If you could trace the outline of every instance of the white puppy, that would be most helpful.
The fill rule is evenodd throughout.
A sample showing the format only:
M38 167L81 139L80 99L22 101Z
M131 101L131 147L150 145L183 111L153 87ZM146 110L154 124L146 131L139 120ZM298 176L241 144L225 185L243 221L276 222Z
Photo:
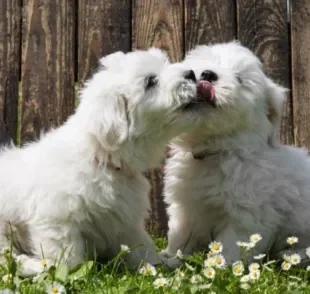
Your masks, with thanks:
M143 258L153 264L160 262L152 241L145 229L145 223L150 208L148 196L150 185L141 172L157 165L168 142L182 131L191 117L184 108L196 97L196 84L194 72L179 64L170 65L166 55L157 48L147 51L138 51L126 54L118 52L101 59L101 69L87 83L81 94L81 102L75 114L70 117L64 125L46 134L43 138L20 149L11 147L3 150L0 156L0 248L9 245L11 227L14 249L22 263L21 275L31 275L41 271L42 251L46 260L51 263L63 256L70 267L82 262L86 250L91 255L96 248L99 258L111 258L119 252L121 244L131 246L144 245L135 249L128 257L128 266L137 267Z
M277 140L283 105L287 91L267 78L263 71L261 62L251 51L236 42L208 46L199 46L187 54L184 63L192 68L200 79L198 90L198 100L209 101L209 108L202 104L201 111L205 116L195 130L178 137L172 144L172 157L167 161L166 169L164 195L168 207L169 221L168 247L162 254L167 257L172 256L179 249L190 255L194 250L205 249L213 239L223 243L225 258L229 264L240 258L240 248L236 245L236 241L249 241L249 236L254 233L260 233L263 238L255 247L254 252L264 253L271 247L270 253L275 256L281 256L289 246L285 239L291 235L299 236L299 243L293 248L306 257L304 248L310 245L310 162L306 150L282 145Z

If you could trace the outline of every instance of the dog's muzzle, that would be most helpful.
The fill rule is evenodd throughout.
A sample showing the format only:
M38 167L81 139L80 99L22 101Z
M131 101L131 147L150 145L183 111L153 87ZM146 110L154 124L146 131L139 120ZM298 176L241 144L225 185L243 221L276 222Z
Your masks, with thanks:
M215 91L212 83L206 80L201 80L198 82L197 91L197 99L200 103L205 102L206 102L215 107L217 106L216 103Z
M203 106L210 105L215 108L217 106L216 104L215 91L213 86L209 81L201 80L196 84L197 86L197 95L187 104L183 107L183 110L197 109Z

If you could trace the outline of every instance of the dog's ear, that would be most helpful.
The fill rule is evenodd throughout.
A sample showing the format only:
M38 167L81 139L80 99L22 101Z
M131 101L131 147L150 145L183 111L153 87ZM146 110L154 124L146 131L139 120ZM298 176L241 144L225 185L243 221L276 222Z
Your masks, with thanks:
M101 58L99 61L101 67L108 69L111 67L116 67L117 65L121 66L126 55L122 51L118 51L114 53L113 53Z
M269 136L268 141L269 145L275 148L279 146L278 135L281 123L282 113L284 104L288 91L289 90L275 83L271 80L267 78L267 95L268 111L267 116L272 126Z
M115 95L108 97L104 106L100 114L94 119L93 124L93 128L92 134L96 137L103 149L109 152L113 152L119 149L120 145L125 142L128 137L130 121L128 110L128 102L127 98L123 95L119 94L115 94Z
M103 144L107 150L112 151L116 151L120 146L128 137L129 127L129 123L128 102L126 97L122 95L117 95L116 99L114 99L114 103L109 103L111 109L106 111L110 111L110 115L107 116L111 119L107 123L105 136L103 136Z

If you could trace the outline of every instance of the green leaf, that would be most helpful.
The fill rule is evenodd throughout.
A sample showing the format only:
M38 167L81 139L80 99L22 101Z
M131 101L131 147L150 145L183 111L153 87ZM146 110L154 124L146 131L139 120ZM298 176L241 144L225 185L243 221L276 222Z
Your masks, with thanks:
M79 279L84 277L87 275L94 265L94 261L89 261L80 265L79 265L70 271L69 278L71 280Z
M61 264L56 268L55 275L55 279L56 279L64 283L66 282L68 277L69 271L68 266L65 264Z
M197 292L198 291L198 287L196 286L191 286L190 288L190 292L193 294Z

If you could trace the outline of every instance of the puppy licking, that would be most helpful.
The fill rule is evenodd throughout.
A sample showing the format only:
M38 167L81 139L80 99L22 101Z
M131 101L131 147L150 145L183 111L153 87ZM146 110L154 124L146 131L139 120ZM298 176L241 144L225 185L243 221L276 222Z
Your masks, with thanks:
M42 252L49 265L60 259L72 267L82 262L86 252L93 258L92 254L96 249L99 259L110 259L118 253L122 244L132 247L140 245L128 254L127 261L129 267L137 267L143 259L154 265L161 262L150 237L146 231L144 223L150 209L148 197L150 186L142 172L159 164L166 144L175 136L181 133L195 116L188 114L184 109L196 96L196 79L193 71L181 64L170 65L167 56L157 48L146 51L138 51L126 54L119 52L106 56L100 60L100 69L86 84L81 93L81 101L74 115L70 117L64 125L48 133L38 141L19 149L14 147L4 148L0 154L0 248L10 245L11 228L14 250L22 264L20 274L26 276L38 273L44 269L41 263Z
M209 102L200 105L201 119L195 129L174 139L172 144L171 158L167 160L165 179L164 197L168 206L169 223L168 248L161 254L166 257L173 257L179 248L187 255L199 249L206 249L211 241L216 240L223 243L223 254L229 264L241 258L237 241L249 242L249 236L255 233L261 234L263 239L256 244L253 253L264 253L269 250L271 257L280 257L289 249L286 238L292 235L299 237L299 243L293 248L306 259L305 248L310 245L310 221L308 216L310 209L310 163L306 150L280 144L277 138L280 125L282 110L287 90L276 84L264 74L261 62L251 51L236 42L208 46L199 46L187 54L184 64L194 69L196 76L200 79L198 89L198 101Z

